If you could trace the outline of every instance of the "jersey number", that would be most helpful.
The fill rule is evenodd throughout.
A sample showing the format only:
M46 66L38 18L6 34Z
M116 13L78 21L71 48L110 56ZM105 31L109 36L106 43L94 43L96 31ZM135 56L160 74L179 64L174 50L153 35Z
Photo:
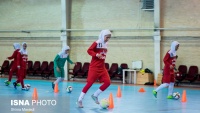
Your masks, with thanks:
M98 43L98 47L102 48L100 47L102 47L102 43Z

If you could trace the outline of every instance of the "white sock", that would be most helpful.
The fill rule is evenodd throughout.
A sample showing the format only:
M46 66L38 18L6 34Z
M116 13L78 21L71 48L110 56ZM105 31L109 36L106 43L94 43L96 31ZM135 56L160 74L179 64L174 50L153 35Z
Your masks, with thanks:
M58 77L56 81L54 81L54 84L58 83L57 84L65 79L62 79L64 78Z
M174 86L174 82L170 82L168 89L168 96L172 95Z
M102 90L98 89L93 95L96 97L98 97L101 92L104 92Z
M156 89L155 91L157 92L162 89L170 85L168 83L164 83L162 84L157 88Z
M79 95L78 101L82 101L83 97L84 99L85 93L83 92L81 92L80 97Z

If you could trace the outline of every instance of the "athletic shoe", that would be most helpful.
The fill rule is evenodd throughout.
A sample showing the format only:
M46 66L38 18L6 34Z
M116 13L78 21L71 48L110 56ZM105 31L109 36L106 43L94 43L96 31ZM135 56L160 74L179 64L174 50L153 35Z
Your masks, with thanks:
M91 95L92 99L94 100L96 104L99 104L98 98L93 95Z
M20 89L22 89L22 90L26 91L27 89L25 87Z
M21 86L21 84L19 83L17 83L17 86Z
M55 85L53 81L52 83L52 87L54 91L54 89Z
M9 86L10 85L10 81L7 80L4 82L6 86Z
M77 104L79 108L83 108L82 101L78 101L77 99L76 105Z
M24 86L25 87L20 89L24 91L29 91L30 87Z
M157 93L154 89L153 92L152 92L155 98L157 98Z
M17 86L16 88L17 84L16 82L13 82L13 85L16 90Z
M174 96L171 95L167 96L167 99L173 99L173 97Z

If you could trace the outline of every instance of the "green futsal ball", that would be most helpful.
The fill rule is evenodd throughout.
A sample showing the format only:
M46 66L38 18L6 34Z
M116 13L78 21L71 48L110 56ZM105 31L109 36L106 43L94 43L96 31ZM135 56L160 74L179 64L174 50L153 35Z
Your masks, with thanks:
M109 103L108 99L102 99L100 102L100 104L101 108L106 109L109 107Z

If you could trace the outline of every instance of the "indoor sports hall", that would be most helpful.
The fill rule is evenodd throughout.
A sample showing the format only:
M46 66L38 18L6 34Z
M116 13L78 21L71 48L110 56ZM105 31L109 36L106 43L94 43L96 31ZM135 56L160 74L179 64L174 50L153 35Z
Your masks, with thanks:
M41 113L45 112L52 113L126 113L134 112L139 113L199 113L200 109L198 104L200 100L200 62L199 58L200 54L200 31L199 0L0 0L0 104L0 113Z

